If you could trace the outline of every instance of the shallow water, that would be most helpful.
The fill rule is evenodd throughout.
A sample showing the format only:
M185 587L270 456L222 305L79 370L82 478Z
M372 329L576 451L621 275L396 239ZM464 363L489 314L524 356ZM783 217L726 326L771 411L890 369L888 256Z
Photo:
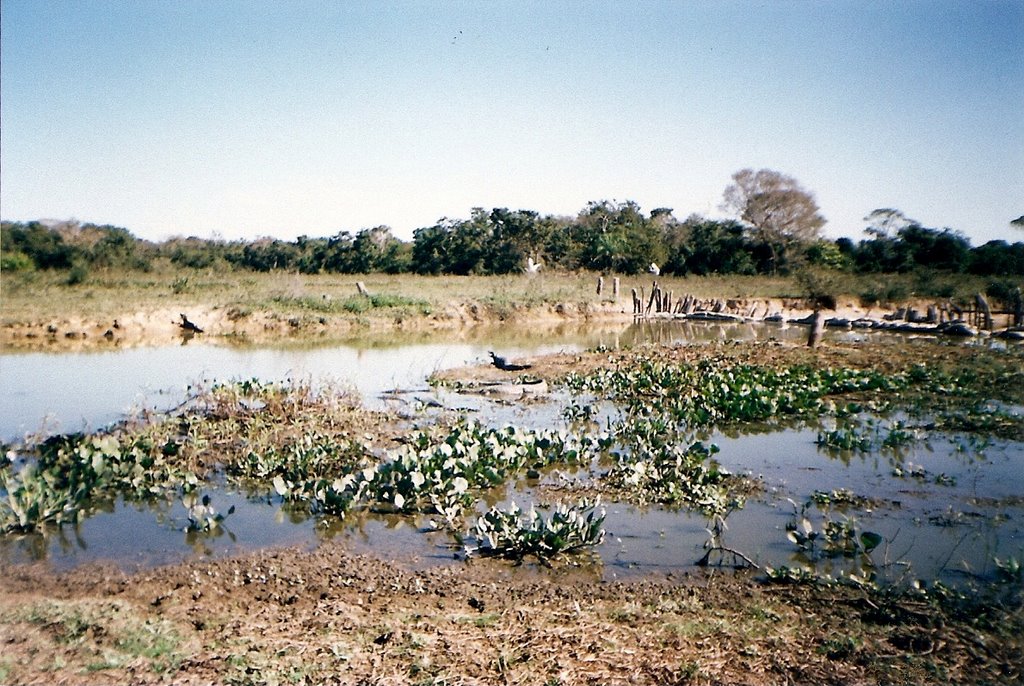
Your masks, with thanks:
M794 520L794 504L803 504L815 492L844 488L884 504L848 513L861 530L878 532L886 542L870 555L880 578L895 582L916 578L937 579L952 583L993 573L993 556L1024 558L1024 450L1019 442L997 442L979 453L954 436L934 436L899 452L829 453L815 446L818 424L744 430L710 437L722 450L716 457L728 470L762 477L766 492L729 516L723 542L765 566L795 565L804 561L786 537L786 526ZM485 361L490 348L517 357L592 347L723 339L804 338L802 328L682 322L651 322L597 331L570 326L552 330L480 329L447 338L352 342L344 345L233 349L192 340L186 346L90 353L0 355L0 435L10 438L39 429L45 415L49 432L98 428L122 417L129 407L173 407L184 398L189 384L254 377L267 381L291 378L329 379L355 387L369 406L383 406L382 393L393 388L425 389L425 376L438 369ZM418 566L451 563L462 551L447 534L429 531L429 519L369 515L319 521L229 484L204 488L219 512L235 509L215 534L185 534L186 510L178 501L141 504L119 501L80 523L41 535L0 539L0 559L12 561L46 560L59 569L106 559L126 568L168 563L192 557L222 556L267 546L313 547L325 539ZM704 553L708 522L698 514L607 502L606 541L597 549L598 573L610 577L689 570ZM558 402L522 407L462 396L448 404L473 407L485 422L541 428L560 424ZM512 499L524 505L538 499L532 484L522 481L489 496L490 503ZM947 481L893 477L893 465L920 464L931 477L945 473ZM818 565L824 572L855 569L858 561L840 559ZM820 507L807 510L816 525L822 521Z
M181 346L103 350L67 353L0 353L0 440L14 441L29 433L53 434L98 429L142 408L164 410L183 402L190 386L255 378L265 381L296 379L332 380L359 392L368 407L380 407L382 392L393 389L424 388L427 375L442 369L489 362L488 350L498 350L512 358L600 346L619 347L645 342L752 340L760 338L798 339L807 334L798 327L768 327L751 324L705 324L690 322L644 322L639 324L534 326L514 325L484 326L426 336L401 334L336 343L307 342L276 346L228 346L200 339L184 339Z

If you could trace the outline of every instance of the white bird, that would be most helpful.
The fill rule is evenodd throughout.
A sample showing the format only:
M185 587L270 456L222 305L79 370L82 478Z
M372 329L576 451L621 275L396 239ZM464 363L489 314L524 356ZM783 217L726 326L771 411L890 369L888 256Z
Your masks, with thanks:
M525 268L525 272L532 275L538 273L542 266L542 262L534 262L533 258L531 257L527 259L527 264Z
M660 275L660 268L656 263L652 262L649 266L648 270L652 275L656 276Z

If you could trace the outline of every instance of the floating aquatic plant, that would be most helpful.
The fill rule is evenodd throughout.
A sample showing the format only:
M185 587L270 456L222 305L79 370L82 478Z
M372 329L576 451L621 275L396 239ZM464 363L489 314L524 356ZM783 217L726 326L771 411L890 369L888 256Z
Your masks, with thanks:
M629 413L644 416L662 412L691 429L725 422L760 421L784 415L816 415L833 409L826 397L848 393L899 389L907 383L902 377L889 377L879 372L848 369L817 369L806 365L779 369L736 363L721 359L705 359L694 365L679 365L641 358L627 365L580 374L570 373L562 381L573 392L589 392L606 395Z
M526 513L513 502L508 508L494 507L478 518L471 532L477 544L467 546L467 553L521 560L532 555L542 562L546 562L559 555L598 545L603 541L605 512L599 501L591 502L584 500L575 505L556 504L552 507L548 516L543 516L533 505Z
M163 452L143 437L123 441L114 434L92 436L72 435L50 440L41 447L38 456L16 473L10 465L0 470L3 492L0 497L0 530L28 532L45 523L60 524L77 521L80 514L95 499L120 494L128 498L143 499L164 494L195 478L190 471L172 463Z
M185 508L187 513L187 522L184 528L185 532L208 532L218 529L226 517L234 513L235 509L232 505L226 513L220 513L211 505L211 498L208 494L200 497L198 491L189 491L182 496L182 504Z
M818 445L831 450L870 452L883 449L895 450L920 440L923 434L919 428L909 426L905 421L898 420L887 423L870 418L862 421L851 417L843 425L831 430L824 430L818 433L816 441Z
M807 514L807 504L795 511L794 520L787 524L787 536L812 562L824 558L846 557L850 558L869 554L883 542L883 537L875 532L860 530L855 519L843 516L833 517L827 514L820 527L815 527Z

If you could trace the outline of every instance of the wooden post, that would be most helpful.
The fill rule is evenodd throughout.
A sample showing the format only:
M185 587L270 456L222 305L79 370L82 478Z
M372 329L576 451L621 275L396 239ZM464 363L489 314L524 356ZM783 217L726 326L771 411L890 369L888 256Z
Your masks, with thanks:
M1019 287L1015 289L1013 303L1014 307L1013 316L1013 327L1019 327L1024 326L1024 294L1022 294L1021 288Z
M991 331L993 327L993 322L990 308L983 294L979 293L975 297L975 301L978 309L979 327Z
M821 340L824 330L825 317L823 315L820 309L815 309L813 315L811 328L808 340L808 347L813 348L817 347Z
M604 281L604 277L599 275L597 282L597 286L596 291L598 296L603 296Z
M649 314L655 301L656 297L660 297L660 290L658 285L656 281L652 285L652 292L647 304L646 311Z
M619 297L620 291L620 281L619 277L613 277L613 297L617 302Z
M365 296L369 297L370 294L364 283L360 281L356 281L356 286L359 294Z

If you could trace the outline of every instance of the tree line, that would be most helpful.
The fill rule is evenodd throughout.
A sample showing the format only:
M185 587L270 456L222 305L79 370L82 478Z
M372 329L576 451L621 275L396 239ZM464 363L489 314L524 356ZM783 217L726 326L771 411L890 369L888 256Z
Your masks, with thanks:
M522 271L529 258L549 269L631 274L646 272L653 263L664 273L680 275L735 274L787 274L808 266L862 273L899 273L925 269L990 276L1024 276L1024 243L993 240L975 248L961 232L926 227L895 209L877 209L866 217L866 239L823 239L820 231L825 222L812 195L791 178L773 170L738 171L724 193L723 208L735 215L735 219L714 219L694 214L680 221L670 208L657 208L646 214L635 201L591 201L574 217L543 215L531 210L473 208L468 219L442 219L431 226L416 229L411 241L399 240L386 225L319 238L303 236L293 241L265 238L232 241L178 237L157 243L138 239L122 227L78 223L0 222L0 270L7 272L38 269L67 269L70 282L83 280L90 269L150 270L162 260L187 269L230 268L263 272L278 270L312 273L508 274Z

